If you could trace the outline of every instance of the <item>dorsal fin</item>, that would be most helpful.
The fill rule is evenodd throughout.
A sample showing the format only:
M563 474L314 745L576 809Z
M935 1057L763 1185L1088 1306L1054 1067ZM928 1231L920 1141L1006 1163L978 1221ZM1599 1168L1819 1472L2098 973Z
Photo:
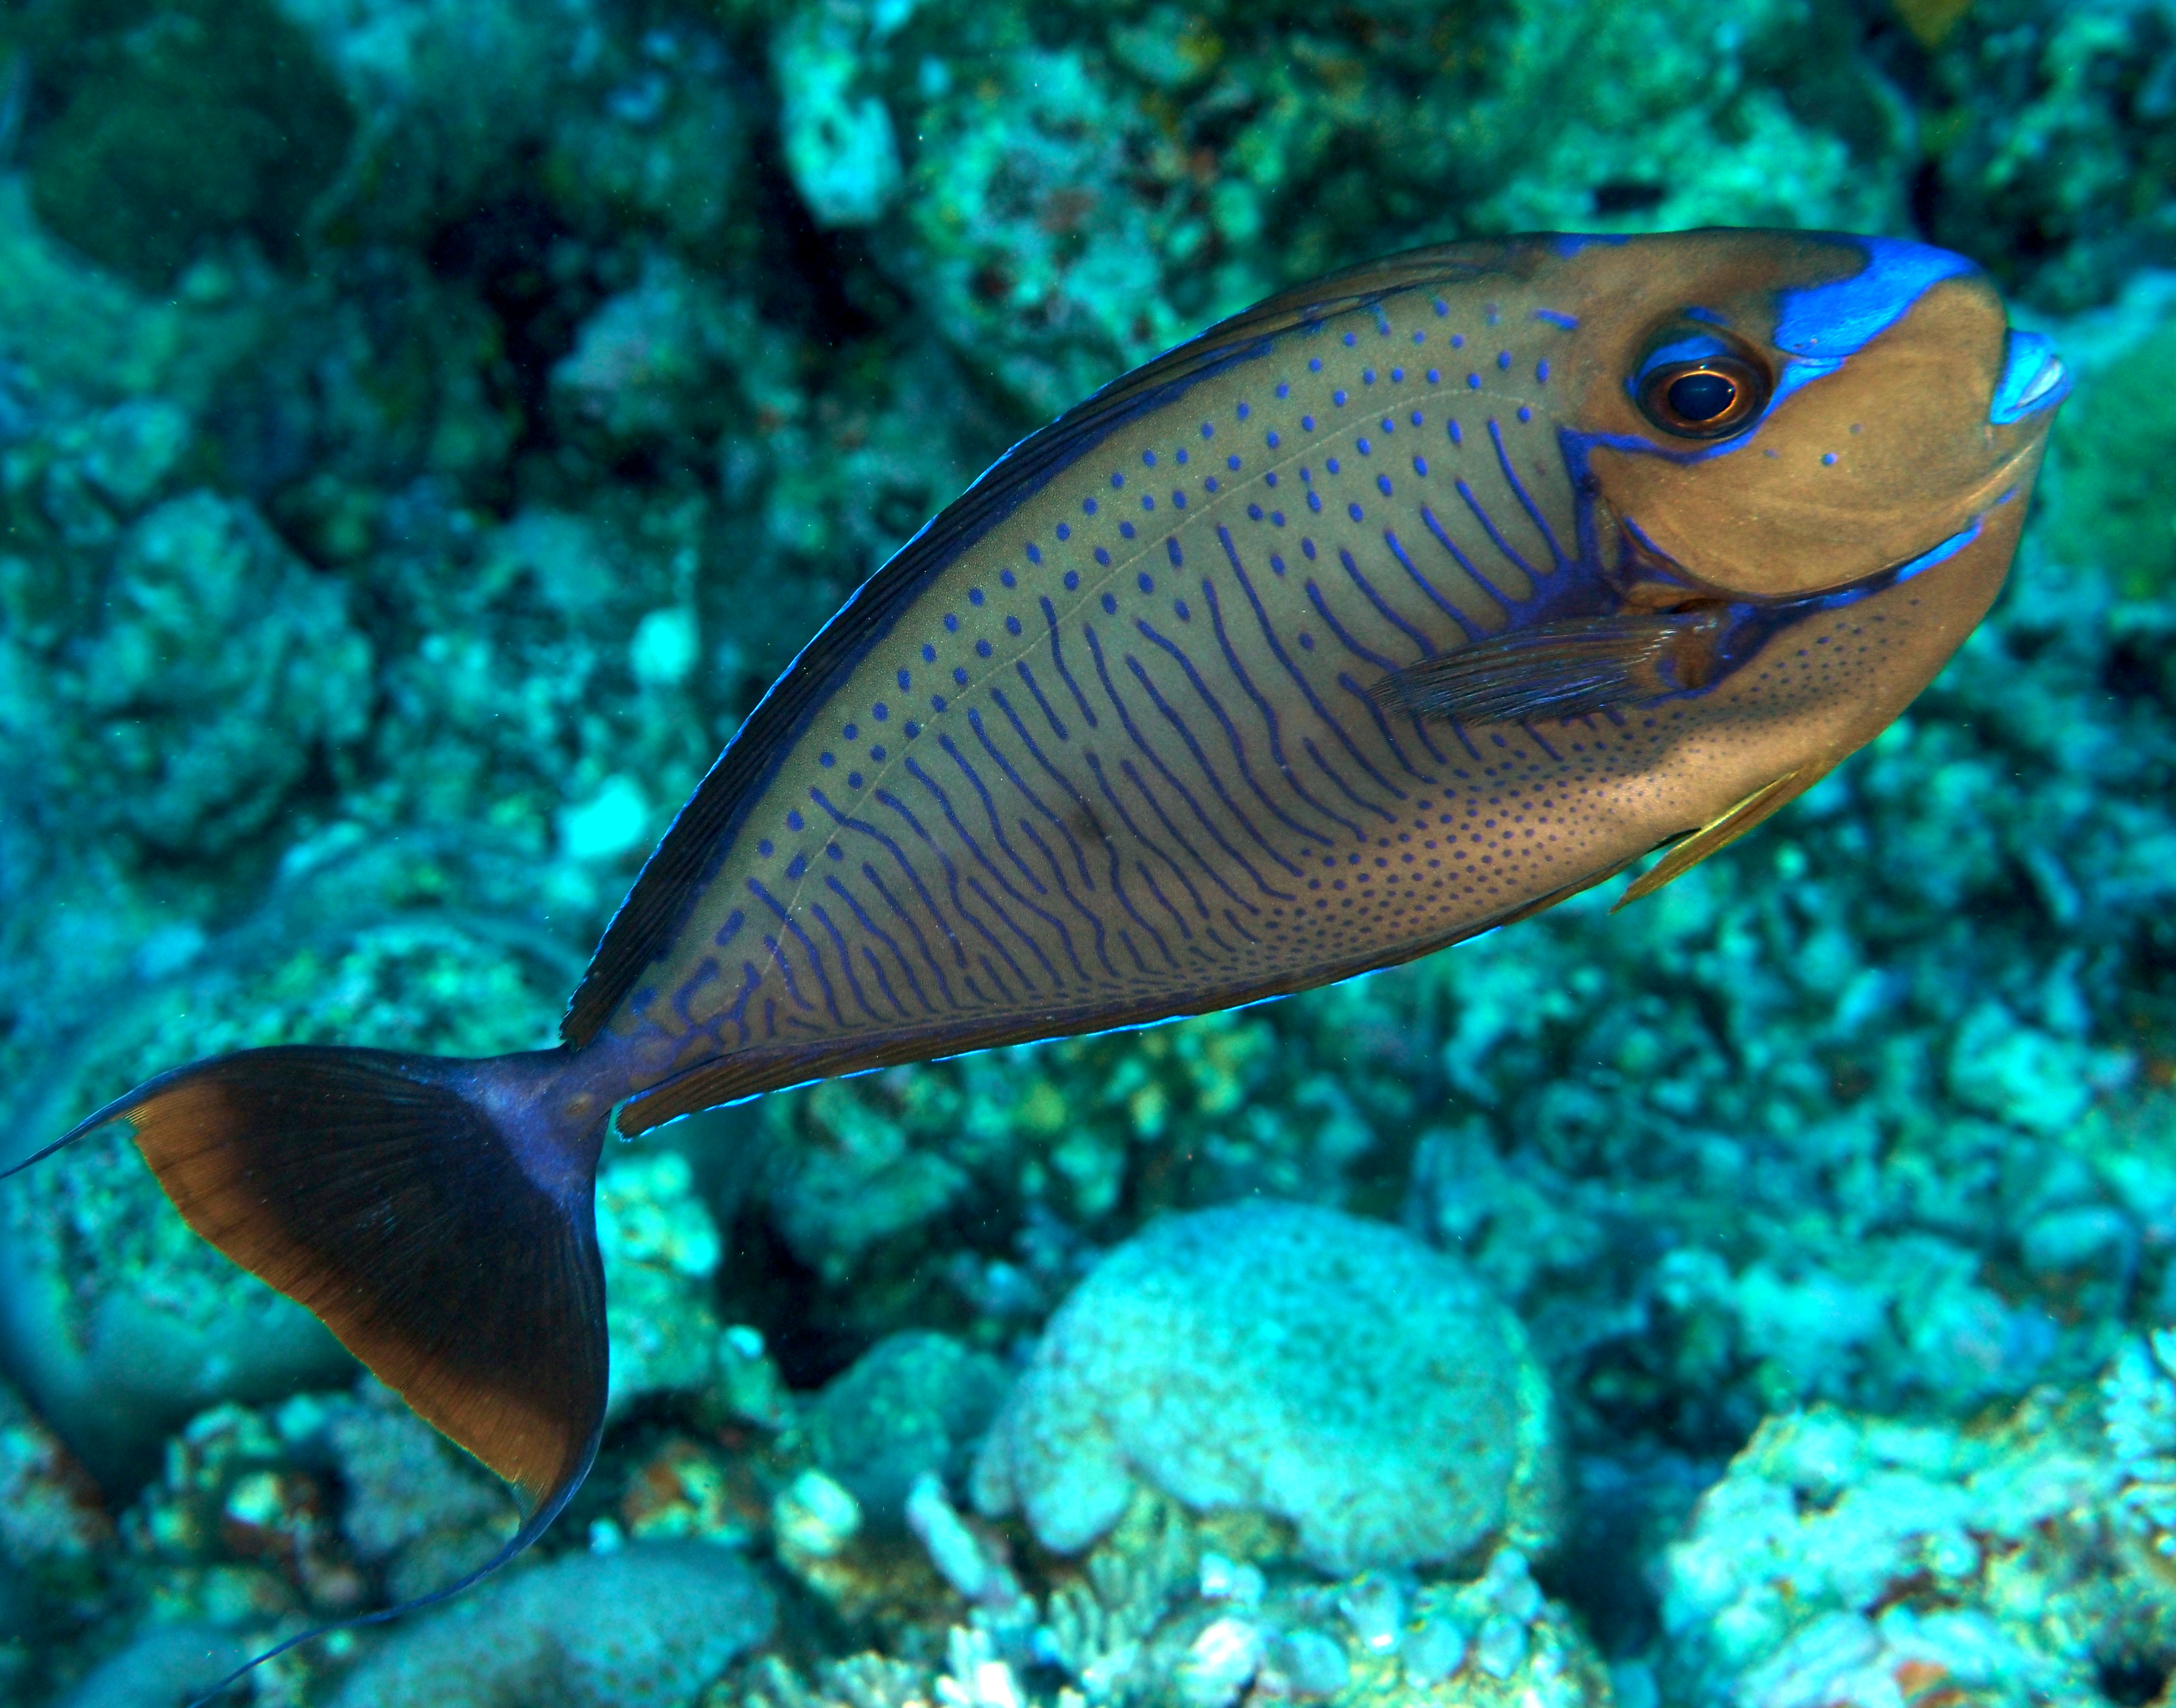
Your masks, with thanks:
M635 987L645 970L666 949L718 862L743 811L771 775L780 759L870 647L883 637L928 583L1051 480L1124 424L1171 403L1204 379L1265 352L1276 335L1343 311L1471 275L1514 253L1508 246L1467 244L1421 249L1326 276L1265 301L1107 386L1013 448L900 549L824 627L759 703L661 839L604 936L561 1024L561 1036L571 1046L585 1044Z

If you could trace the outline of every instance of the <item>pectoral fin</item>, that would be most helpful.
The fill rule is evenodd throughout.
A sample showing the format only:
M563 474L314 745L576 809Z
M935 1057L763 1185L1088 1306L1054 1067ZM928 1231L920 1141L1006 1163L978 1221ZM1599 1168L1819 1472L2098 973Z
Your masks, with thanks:
M1713 671L1712 650L1726 621L1721 610L1711 606L1682 611L1580 618L1510 631L1390 673L1372 686L1371 696L1387 710L1462 724L1511 722L1536 718L1571 719L1628 706L1703 683Z
M1834 767L1831 761L1800 767L1764 785L1700 830L1670 847L1661 860L1634 881L1611 909L1613 913L1639 900L1652 895L1752 829L1810 787Z

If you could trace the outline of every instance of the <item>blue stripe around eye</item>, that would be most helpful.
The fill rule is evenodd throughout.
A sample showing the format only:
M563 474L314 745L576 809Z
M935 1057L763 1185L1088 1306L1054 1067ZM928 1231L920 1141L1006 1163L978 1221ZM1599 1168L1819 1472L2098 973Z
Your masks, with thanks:
M1649 354L1635 371L1629 384L1636 392L1651 373L1664 366L1684 362L1703 361L1735 354L1731 345L1710 335L1696 334L1661 345Z

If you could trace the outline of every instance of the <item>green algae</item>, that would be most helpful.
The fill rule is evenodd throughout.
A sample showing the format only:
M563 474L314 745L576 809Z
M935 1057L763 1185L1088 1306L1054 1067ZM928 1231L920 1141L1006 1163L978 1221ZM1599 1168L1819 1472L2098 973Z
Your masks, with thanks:
M2139 601L2157 599L2176 585L2176 507L2171 504L2166 474L2176 455L2176 408L2161 379L2176 362L2176 300L2156 276L2098 316L2075 341L2076 392L2050 453L2049 545L2075 561L2099 566L2119 597Z
M2165 12L2103 3L2043 8L2012 3L1975 6L1910 74L1923 88L1932 238L1980 253L1999 279L2049 312L2074 313L2108 301L2134 269L2176 260L2176 220L2170 195L2176 184L2176 84L2168 69L2176 34Z
M245 236L283 260L298 256L300 231L313 204L340 168L355 122L345 97L302 35L269 1L74 0L29 10L9 31L14 50L28 57L42 99L56 108L30 150L31 196L41 220L83 253L150 288L166 286L209 239Z

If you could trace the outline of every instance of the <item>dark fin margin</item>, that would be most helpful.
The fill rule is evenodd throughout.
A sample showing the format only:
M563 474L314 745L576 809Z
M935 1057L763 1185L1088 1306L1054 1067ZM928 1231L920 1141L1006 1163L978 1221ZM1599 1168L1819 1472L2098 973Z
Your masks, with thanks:
M113 1121L125 1121L146 1161L190 1227L237 1262L312 1310L416 1412L517 1487L527 1515L514 1537L487 1564L431 1595L307 1632L255 1658L200 1700L209 1702L260 1661L329 1631L383 1621L453 1595L516 1556L548 1526L585 1477L601 1432L607 1374L602 1276L595 1235L591 1185L604 1118L580 1134L536 1136L494 1119L482 1099L511 1107L552 1055L472 1062L304 1045L248 1051L169 1072L101 1110L18 1169Z
M1027 497L1127 422L1174 400L1195 383L1236 363L1266 353L1275 338L1333 314L1527 261L1548 252L1545 243L1488 242L1422 248L1347 269L1279 294L1218 324L1107 386L1012 448L877 572L814 638L750 715L655 849L604 936L561 1024L562 1040L575 1047L589 1042L667 946L713 871L741 812L772 773L782 753L874 642L888 632L926 583L1011 514Z

